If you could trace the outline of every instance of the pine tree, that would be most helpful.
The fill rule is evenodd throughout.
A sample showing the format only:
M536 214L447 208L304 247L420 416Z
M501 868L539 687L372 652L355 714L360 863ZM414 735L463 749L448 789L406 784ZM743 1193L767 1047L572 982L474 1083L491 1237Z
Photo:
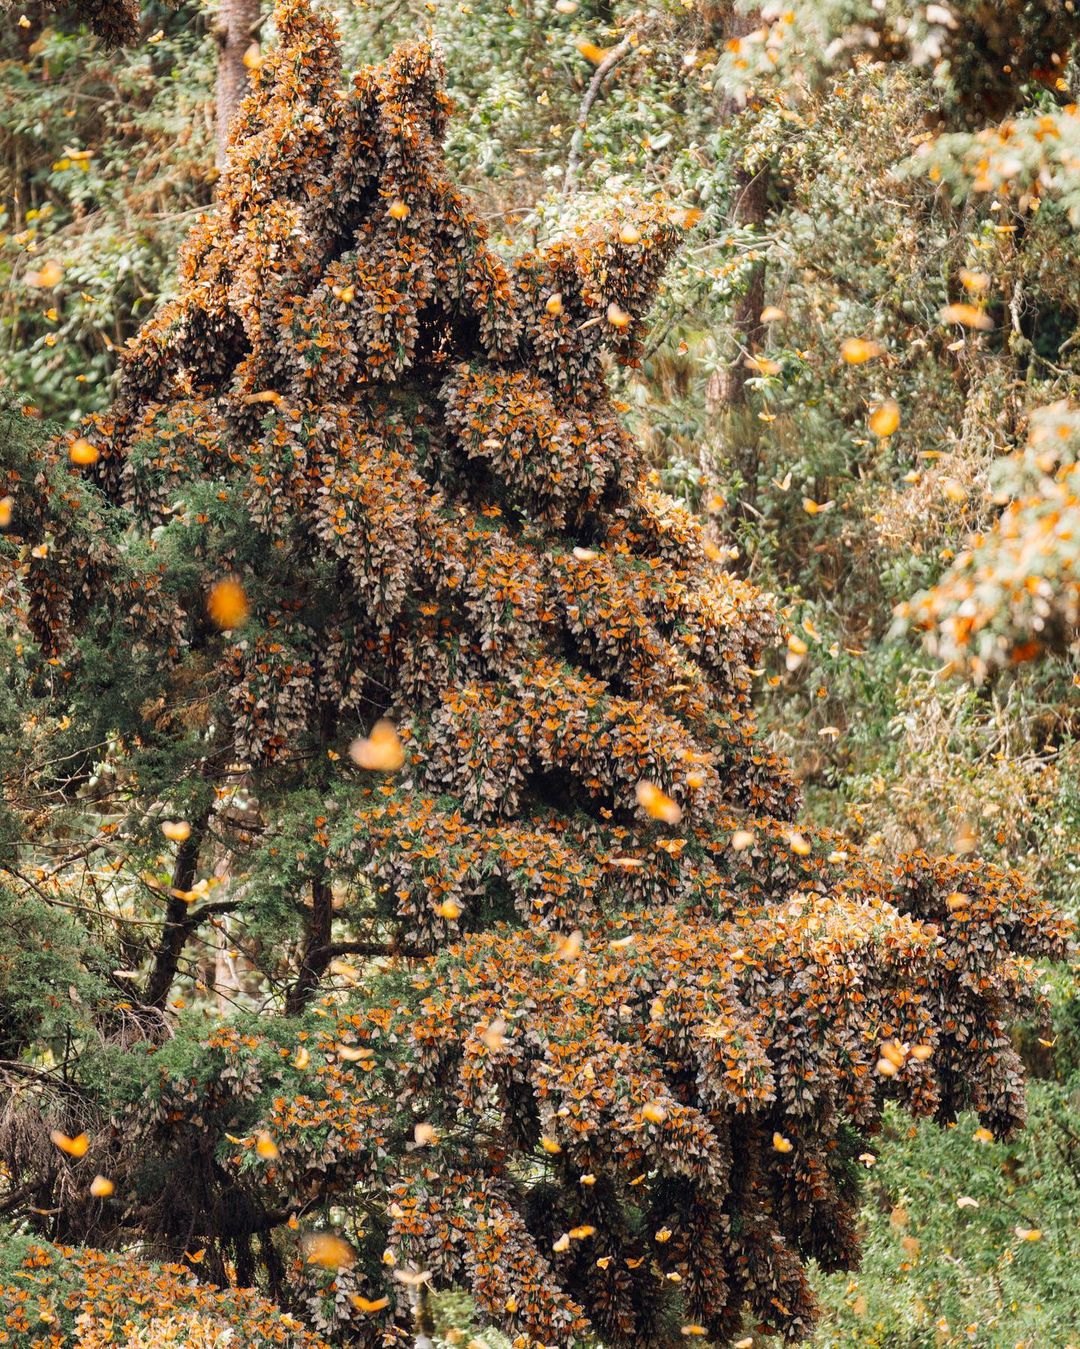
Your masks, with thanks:
M655 200L507 263L447 177L439 144L449 111L437 52L419 43L343 85L334 31L303 0L282 0L278 40L240 111L218 206L195 226L182 258L179 296L146 325L128 352L114 409L62 443L36 474L9 475L42 677L64 700L71 744L109 743L89 861L114 866L119 934L93 927L99 987L63 1051L68 1092L13 1101L0 1149L27 1230L76 1249L39 1248L2 1292L15 1305L35 1260L86 1268L96 1246L173 1258L210 1280L254 1284L333 1343L406 1343L417 1289L462 1284L516 1345L667 1346L697 1335L722 1344L750 1323L799 1339L814 1323L805 1261L846 1268L855 1261L859 1178L887 1096L943 1122L972 1107L997 1136L1023 1123L1022 1073L1008 1025L1036 996L1033 957L1065 952L1066 924L1013 876L966 858L863 860L838 837L796 826L799 795L786 764L756 738L751 693L765 651L785 639L770 598L725 570L697 520L661 493L621 424L604 369L637 360L648 306L691 217ZM222 925L242 957L240 1011L215 1025L176 1011L174 994L208 976L197 945ZM95 1286L77 1305L99 1327L112 1305ZM151 1294L141 1324L172 1314L171 1296ZM14 1054L41 1050L31 1027Z

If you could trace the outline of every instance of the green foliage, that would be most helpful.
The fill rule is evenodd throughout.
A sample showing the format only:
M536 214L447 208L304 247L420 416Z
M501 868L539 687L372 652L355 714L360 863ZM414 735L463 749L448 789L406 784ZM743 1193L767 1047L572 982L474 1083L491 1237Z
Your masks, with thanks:
M106 403L117 355L171 279L175 251L195 210L209 200L213 173L206 107L212 78L212 43L194 3L174 11L160 4L146 7L146 35L160 23L161 39L117 52L105 52L82 31L35 25L21 31L15 11L0 17L2 92L0 96L0 282L6 291L0 326L5 383L16 397L70 423ZM50 260L63 270L55 284L32 284Z
M102 951L83 952L84 934L47 903L31 895L14 895L8 888L0 888L0 1010L0 1057L19 1061L27 1050L39 1055L43 1051L60 1060L68 1043L92 1033L94 1012L104 999L106 970ZM87 961L98 967L94 974L87 968Z
M968 1115L943 1132L912 1124L899 1112L889 1117L871 1176L862 1267L856 1276L837 1275L818 1283L827 1310L813 1343L822 1349L848 1346L917 1349L956 1344L989 1349L1068 1344L1080 1319L1080 1254L1074 1213L1080 1198L1080 1092L1075 1078L1071 1083L1037 1082L1029 1090L1029 1128L1014 1144L982 1143L973 1139L978 1122Z

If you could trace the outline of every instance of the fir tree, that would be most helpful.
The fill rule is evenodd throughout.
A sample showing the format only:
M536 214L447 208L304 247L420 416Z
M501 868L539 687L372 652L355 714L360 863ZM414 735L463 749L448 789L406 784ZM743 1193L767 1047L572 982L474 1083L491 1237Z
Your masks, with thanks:
M114 408L11 483L42 673L65 697L75 744L109 743L108 829L95 832L86 855L125 877L124 902L161 918L95 938L104 954L90 1022L64 1049L71 1093L15 1102L4 1158L14 1188L29 1185L34 1209L14 1207L27 1229L80 1248L141 1246L219 1282L254 1283L332 1343L406 1343L417 1289L462 1284L516 1345L670 1346L697 1335L723 1344L750 1323L799 1339L814 1324L805 1261L843 1268L855 1262L858 1183L886 1096L944 1122L973 1107L996 1136L1023 1123L1022 1071L1007 1028L1035 996L1033 957L1065 951L1065 923L1013 876L964 858L862 860L839 838L796 826L799 795L786 764L756 738L751 693L765 650L786 639L770 598L725 570L696 520L660 492L621 425L604 365L637 360L646 312L689 216L657 200L506 263L445 173L439 144L449 111L437 53L418 43L343 86L334 32L303 0L283 0L275 14L279 36L239 114L219 203L194 229L181 261L181 289L131 345ZM244 962L232 988L244 1010L213 1027L173 1013L177 983L212 977L193 952L222 927ZM98 1256L41 1249L5 1286L5 1304L17 1304L34 1260L94 1265ZM98 1328L113 1304L93 1292L78 1304ZM55 1148L15 1146L33 1128L60 1136ZM172 1298L152 1294L142 1323L172 1314Z

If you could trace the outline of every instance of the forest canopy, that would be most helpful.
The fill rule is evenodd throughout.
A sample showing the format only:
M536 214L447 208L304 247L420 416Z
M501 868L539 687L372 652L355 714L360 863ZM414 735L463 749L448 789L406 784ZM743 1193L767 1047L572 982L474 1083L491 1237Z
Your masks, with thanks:
M219 4L10 6L0 17L3 363L0 372L0 737L0 1345L481 1346L1065 1345L1080 1314L1075 1225L1080 1050L1074 970L1080 780L1077 752L1077 127L1072 4L595 7L573 0L529 7L223 0Z

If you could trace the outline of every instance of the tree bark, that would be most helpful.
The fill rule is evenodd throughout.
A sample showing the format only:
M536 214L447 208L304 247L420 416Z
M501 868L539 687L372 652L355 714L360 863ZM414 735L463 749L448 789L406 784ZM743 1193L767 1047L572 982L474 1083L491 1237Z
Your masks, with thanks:
M333 908L332 886L323 878L312 878L312 913L300 970L296 980L287 992L285 1010L287 1015L296 1015L301 1012L317 987L332 957L331 940Z
M168 900L164 924L154 966L148 980L144 1000L147 1005L158 1008L163 1006L176 975L180 957L192 930L191 905L174 893ZM209 818L209 810L193 824L188 838L179 846L173 870L171 889L177 892L189 892L195 881L201 847Z
M745 290L735 303L731 319L731 332L737 347L734 357L711 376L706 389L706 413L710 425L724 425L732 460L745 482L741 501L753 505L760 457L758 426L746 410L746 383L750 373L745 358L760 344L764 330L760 319L765 299L766 267L763 259L752 261ZM761 232L766 222L769 176L767 166L753 172L740 167L733 171L732 223ZM742 37L759 27L762 19L757 11L744 14L727 7L710 13L710 19L719 43ZM728 120L736 114L737 104L728 98L722 107L722 116Z
M219 172L223 170L226 162L230 126L237 109L248 88L248 71L243 59L245 54L257 36L262 20L260 0L220 0L219 16L215 31L219 47L219 54L216 85L216 162Z
M760 344L764 329L759 316L764 308L766 271L764 260L759 259L751 263L746 288L735 304L731 323L738 350L733 359L713 376L715 400L720 407L736 405L745 401L745 387L749 372L745 358ZM764 167L753 175L741 168L734 173L735 195L732 211L732 223L752 227L758 232L764 226L767 208L768 172Z

